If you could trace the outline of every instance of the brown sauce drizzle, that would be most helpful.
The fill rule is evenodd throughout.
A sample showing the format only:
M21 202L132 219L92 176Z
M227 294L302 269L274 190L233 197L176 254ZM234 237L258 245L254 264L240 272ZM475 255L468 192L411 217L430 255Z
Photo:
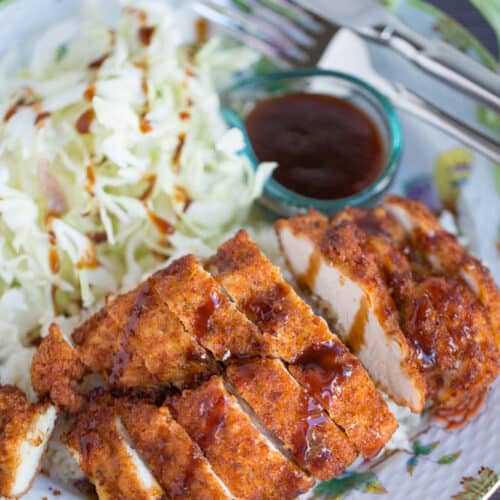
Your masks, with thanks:
M294 449L294 455L300 465L303 466L311 460L318 466L325 462L331 454L330 450L323 448L319 451L315 446L315 428L323 424L328 420L320 404L312 397L306 396L304 403L304 410L301 416L299 428L293 437L292 442Z
M138 36L138 37L141 43L145 46L149 46L151 42L151 40L156 28L153 26L144 26L140 28L139 27Z
M262 331L270 330L279 325L286 322L289 317L288 309L285 303L288 294L288 290L285 285L281 283L277 283L263 293L258 293L250 296L241 307L246 313L251 321L253 321Z
M220 394L215 397L212 395L206 398L202 403L200 409L200 416L203 422L203 431L198 439L198 443L202 450L206 451L216 440L219 430L225 425L226 417L226 403L224 395Z
M144 116L143 116L140 121L139 127L141 132L141 133L145 134L151 132L152 130L152 126L149 120Z
M96 182L95 172L92 164L88 164L86 167L86 174L88 182L86 186L85 187L85 191L89 193L89 194L93 194L92 189Z
M315 248L310 256L308 266L306 272L298 277L298 281L302 284L306 285L309 289L313 290L316 280L321 264L321 251L319 248Z
M40 102L36 100L34 91L30 87L26 87L21 90L26 94L18 98L6 111L3 117L4 123L7 123L16 113L20 107L32 107L36 113L40 113L41 109Z
M87 134L90 132L90 128L92 123L95 118L95 112L93 108L89 108L80 115L76 122L75 126L77 131L81 134Z
M61 311L59 311L59 309L57 305L57 295L58 287L54 282L51 286L51 299L53 310L55 316L59 315Z
M108 378L111 385L117 385L131 358L131 354L128 347L130 337L136 334L142 312L144 308L152 304L153 300L153 292L150 283L146 283L141 289L139 293L127 323L124 328L120 340L120 345L118 350L113 357L112 368Z
M157 177L155 174L151 174L144 179L147 183L147 187L139 197L140 201L147 201L151 196L154 189L156 183Z
M198 339L203 338L209 334L212 326L212 318L215 312L219 307L221 303L221 299L217 291L213 290L210 293L207 301L201 306L197 308L194 331Z
M181 154L185 144L186 138L186 134L185 132L181 132L178 136L178 143L173 155L172 161L174 169L176 173L179 171L179 166Z
M189 207L193 201L190 197L186 189L182 186L177 185L176 184L174 193L173 198L176 203L181 203L184 205L183 209L184 213Z
M5 123L7 123L17 111L19 107L23 106L25 102L26 101L22 98L21 98L8 108L3 117L4 124Z
M346 342L354 354L358 354L362 345L364 344L365 338L365 333L369 312L368 300L364 294L360 301L359 307L354 319L350 330L347 337Z
M83 95L84 99L91 102L96 94L95 80L93 80L89 85L86 90L85 90Z
M103 243L107 242L107 233L104 231L97 232L91 231L86 233L87 238L97 244Z
M201 44L206 42L208 40L209 30L209 24L206 19L202 18L198 18L195 23L195 29L196 39L197 43Z
M150 209L147 209L147 213L149 218L156 228L162 235L173 234L175 231L175 227L167 221L158 215Z
M80 260L76 264L76 268L80 270L85 269L94 269L99 266L99 262L96 255L95 250L93 246L89 246L86 251Z
M59 272L60 268L60 261L57 249L55 246L51 246L49 252L49 265L50 269L53 274L57 274Z
M109 51L98 58L92 61L88 64L88 68L94 70L96 70L100 68L105 61L110 55Z
M47 111L46 111L38 114L37 115L35 118L34 124L39 128L41 128L44 124L47 118L51 116L51 113Z
M346 350L343 345L336 341L330 341L324 343L312 345L297 359L294 365L300 368L305 373L308 388L312 394L319 395L323 398L329 401L337 394L342 384L351 377L354 367L351 363L346 361L344 357Z

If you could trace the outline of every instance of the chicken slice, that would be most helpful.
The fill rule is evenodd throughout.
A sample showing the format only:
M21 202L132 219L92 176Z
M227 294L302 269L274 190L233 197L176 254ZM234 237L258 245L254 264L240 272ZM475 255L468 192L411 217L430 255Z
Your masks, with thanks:
M174 384L180 388L193 384L199 379L216 371L215 363L204 349L186 332L178 319L163 302L154 290L152 281L146 281L129 293L117 297L109 303L99 312L73 332L73 337L80 359L91 371L101 373L112 387L131 387Z
M460 244L455 236L445 231L435 217L422 203L397 196L388 196L385 200L383 206L402 224L410 238L410 245L434 270L450 276L462 278L485 306L489 313L492 326L496 336L496 342L500 347L500 291L496 286L492 276L486 267L482 265L480 261L470 255Z
M337 224L331 222L317 211L311 211L307 214L296 216L288 220L281 220L276 223L276 230L281 247L291 271L301 284L307 288L317 297L329 316L334 322L341 337L361 361L377 384L399 404L408 406L415 412L422 411L425 399L425 382L419 368L415 350L400 329L397 310L377 264L377 259L366 250L362 231L357 229L356 225L348 220L360 214L353 211L344 215L344 221L337 215ZM376 222L366 220L365 225L373 226Z
M488 388L500 372L500 354L493 335L486 310L463 281L447 277L428 277L416 285L405 297L401 307L401 317L402 327L408 337L418 349L422 365L426 378L429 399L433 402L433 415L446 423L449 429L459 427L469 421L479 409Z
M262 341L260 332L231 302L219 285L192 255L188 255L175 261L167 268L157 273L153 277L155 291L180 320L187 331L194 335L198 342L211 352L217 360L225 360L231 357L240 357L255 356L260 354Z
M115 409L111 396L98 391L90 399L88 406L78 414L74 428L65 437L65 441L70 451L76 459L83 471L94 484L100 499L105 500L129 499L140 500L151 500L163 498L163 491L147 467L134 449L130 446L127 434Z
M378 262L399 311L402 331L416 350L427 383L427 398L433 402L433 416L447 422L449 428L456 428L469 421L479 408L486 392L500 370L500 357L488 312L461 277L451 277L449 272L441 275L439 268L429 268L421 257L423 239L415 246L407 236L403 227L383 206L369 211L360 211L353 217L352 210L343 211L335 219L345 220L347 215L358 227L363 228L366 238L366 250L374 255ZM435 239L438 232L444 233L435 218L428 213L420 217ZM451 261L461 253L463 263L465 251L461 248L454 250L458 243L452 235L446 235L443 242L450 241L447 251L451 254ZM365 222L369 217L377 222L367 227ZM399 227L399 231L387 230L387 226ZM411 213L418 214L420 207L414 207ZM447 248L442 244L439 251Z
M372 457L385 445L397 427L397 422L361 364L330 331L325 321L313 313L311 309L286 282L279 271L262 253L246 232L240 231L235 237L222 245L210 263L212 273L234 300L238 307L262 332L269 354L290 363L289 370L301 385L318 400L337 424L344 429L348 437L364 457Z
M312 397L293 379L280 360L262 359L257 358L243 361L230 365L226 370L227 377L238 393L250 406L261 423L277 438L283 442L286 449L290 451L299 465L317 479L328 480L341 474L355 459L357 455L355 448L351 445L346 436L330 419L316 400Z
M43 339L33 357L31 369L31 376L32 384L38 396L42 398L48 396L55 405L74 413L78 411L86 401L73 384L82 379L88 369L80 361L78 354L65 338L57 324L53 323L49 329L49 335Z
M0 497L15 498L19 497L28 491L41 468L41 464L49 439L54 427L57 415L55 407L47 403L30 403L24 393L19 389L13 386L0 386Z
M216 375L194 390L184 391L181 397L175 399L171 402L174 417L183 426L194 441L196 441L218 475L236 497L248 499L283 499L294 498L310 489L315 482L303 474L294 463L287 459L269 443L238 404L235 398L226 389L221 378Z
M159 407L137 400L118 400L116 404L124 426L129 434L133 448L139 453L151 470L170 499L216 500L232 498L228 490L214 472L199 448L191 439L184 429L173 419L167 407Z

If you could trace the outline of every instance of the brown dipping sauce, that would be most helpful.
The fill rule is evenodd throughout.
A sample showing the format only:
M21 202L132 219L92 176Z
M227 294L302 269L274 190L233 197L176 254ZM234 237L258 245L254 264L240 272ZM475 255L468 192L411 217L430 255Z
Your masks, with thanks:
M377 127L373 121L363 110L344 100L329 95L302 93L293 93L270 98L257 103L245 121L247 131L258 161L276 161L278 166L273 175L274 179L287 188L299 194L318 199L334 199L350 196L366 188L380 176L385 164L385 151L383 140Z

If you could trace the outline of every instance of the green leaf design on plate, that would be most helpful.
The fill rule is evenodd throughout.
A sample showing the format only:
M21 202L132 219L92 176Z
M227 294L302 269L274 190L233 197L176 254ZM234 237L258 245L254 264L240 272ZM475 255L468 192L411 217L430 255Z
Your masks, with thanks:
M252 12L252 8L243 1L241 0L231 0L235 7L236 7L245 12L250 13Z
M500 132L500 115L494 111L486 107L482 106L478 106L476 112L476 117L479 122L483 125L496 132Z
M435 29L442 34L444 40L464 53L473 47L472 40L468 32L467 32L455 21L448 17L441 17L437 22Z
M418 459L416 455L412 455L407 461L406 465L406 469L409 474L412 475L416 466L418 465Z
M457 451L457 452L450 454L446 454L442 456L438 459L437 463L443 465L447 465L452 463L456 461L461 455L461 451Z
M413 444L413 450L416 456L417 455L421 455L425 456L430 454L439 444L439 440L426 445L417 440Z
M498 62L486 48L466 29L459 24L453 21L443 12L429 3L423 0L390 0L380 0L382 4L386 6L397 13L397 8L402 4L407 4L435 18L438 26L442 22L446 33L444 37L449 36L449 43L457 42L459 47L465 44L476 53L480 61L486 66L493 70L498 69ZM471 0L487 19L493 27L497 33L498 6L498 2L493 0ZM448 23L453 23L453 27Z
M355 489L366 493L377 494L383 494L387 492L385 488L380 482L375 474L369 470L364 472L353 472L345 474L342 477L319 483L314 490L314 496L330 500L340 500L344 498L347 493Z
M500 164L497 164L493 166L493 175L496 189L499 195L500 195Z
M490 468L486 467L481 467L478 472L478 478L470 477L462 477L461 484L464 490L452 496L453 500L480 500L486 496L500 480L500 473L494 471Z

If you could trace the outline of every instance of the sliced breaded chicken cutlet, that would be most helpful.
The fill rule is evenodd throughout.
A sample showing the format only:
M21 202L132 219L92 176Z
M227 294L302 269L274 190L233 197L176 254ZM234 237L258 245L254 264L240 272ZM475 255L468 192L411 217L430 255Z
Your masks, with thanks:
M321 480L328 480L341 474L356 458L357 452L344 433L331 420L318 402L299 385L287 370L282 361L275 359L250 358L229 365L225 373L237 392L248 404L258 419L285 447L301 467L314 477Z
M399 221L407 235L413 254L427 262L431 268L448 276L462 278L489 312L490 318L496 337L496 342L500 347L500 291L496 285L488 269L477 259L464 249L455 236L445 231L432 213L421 203L398 196L391 195L384 200L383 206L391 215Z
M262 336L258 328L245 317L234 305L221 288L220 284L206 271L198 260L190 254L175 261L165 269L160 271L153 276L154 286L156 292L179 319L186 330L196 338L200 344L210 351L217 360L223 361L231 357L237 358L260 355L262 351Z
M181 388L194 383L197 379L215 371L215 364L207 353L185 329L177 317L164 303L161 297L155 292L153 280L147 280L129 293L119 296L112 300L99 312L74 331L72 336L80 359L91 371L101 373L110 385L116 387L131 387L166 384L172 384Z
M97 392L92 395L84 409L78 413L74 427L64 438L66 444L84 472L95 486L99 499L108 500L126 499L143 500L151 500L163 498L164 492L150 471L136 451L131 447L127 433L114 406L113 398L108 394L101 392Z
M173 385L181 389L217 372L216 359L221 361L233 356L259 355L261 348L261 335L258 329L234 306L218 284L193 256L188 255L176 261L128 293L115 297L73 332L74 347L66 340L56 325L52 326L49 336L43 340L35 356L32 371L34 386L40 396L51 395L55 403L75 412L82 401L74 386L87 372L100 373L111 387L122 388ZM56 370L52 374L49 365Z
M184 429L173 419L169 410L166 406L161 407L136 399L121 399L114 402L125 428L129 435L132 446L138 452L163 488L170 499L213 500L234 498L216 474L196 443L194 443Z
M462 425L477 412L487 390L498 374L499 358L491 312L494 308L496 290L486 270L481 271L483 288L489 290L482 300L469 289L462 267L451 262L470 262L466 252L453 237L444 231L432 214L419 203L391 196L385 204L372 210L346 209L330 219L314 212L277 223L277 231L291 271L318 297L339 326L339 330L352 350L358 354L374 378L396 401L405 403L415 411L425 402L432 404L434 416L446 421L450 429ZM387 344L376 351L370 343L374 327L365 319L359 332L356 313L351 327L346 326L343 303L353 295L346 278L356 283L363 292L370 310L377 314L380 324L385 327L379 331L404 348L393 349ZM404 353L404 372L418 390L421 405L412 405L410 397L402 398L401 378L384 376L380 360L393 358L395 353ZM415 218L421 222L420 228L409 235L400 213L405 209L406 218ZM436 251L440 254L439 260L445 260L449 252L449 262L436 266ZM438 250L430 252L428 244L430 239ZM424 239L420 231L424 226L428 232ZM479 270L482 266L476 261L473 269ZM397 330L389 328L388 317ZM296 249L300 243L303 248L302 254ZM391 202L398 210L387 208ZM359 311L363 311L361 294Z
M246 232L240 231L236 236L223 244L209 263L209 269L232 298L240 310L260 328L266 344L266 354L283 360L289 364L289 370L298 382L322 405L337 424L344 429L348 437L364 457L374 456L390 438L397 427L397 422L361 364L329 329L325 321L314 314L312 310L283 278L280 272L262 253Z
M48 336L43 338L33 358L31 373L33 387L40 397L49 396L54 404L72 413L77 413L85 401L84 395L80 393L77 385L87 373L99 373L112 388L127 390L150 387L156 389L171 386L182 388L190 385L217 372L215 361L184 329L177 317L160 301L154 292L149 293L150 285L147 281L127 294L117 297L73 332L74 347L64 336L56 324L51 325Z
M228 392L221 377L215 376L194 390L185 390L181 396L173 399L170 404L174 417L186 430L191 437L200 447L217 474L235 497L249 499L267 498L272 499L283 499L294 498L310 489L315 482L308 477L291 461L282 455L252 422L249 416L242 410L235 397Z
M399 404L406 405L416 412L422 411L425 398L425 383L413 350L400 328L397 310L375 259L364 247L363 233L353 223L345 222L331 224L327 217L314 210L304 215L299 215L287 220L281 220L276 223L276 230L281 247L291 271L299 282L319 298L329 317L333 319L339 334L368 370L376 382Z
M50 325L48 337L43 338L32 359L31 374L31 379L33 387L40 398L48 397L56 406L75 413L82 407L85 401L84 396L79 393L74 384L81 380L88 370L80 360L78 354L62 333L58 325L54 323Z
M15 498L22 496L29 488L41 469L43 456L54 427L57 415L55 407L48 403L31 403L20 389L9 385L0 387L0 497Z

